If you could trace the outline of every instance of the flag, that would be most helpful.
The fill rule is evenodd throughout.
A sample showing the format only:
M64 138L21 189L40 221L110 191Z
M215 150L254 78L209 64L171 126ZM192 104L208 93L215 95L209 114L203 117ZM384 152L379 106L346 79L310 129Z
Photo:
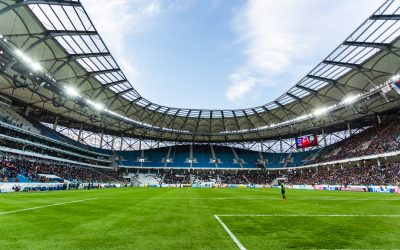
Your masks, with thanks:
M392 86L394 89L394 91L395 89L400 96L400 79L398 79L392 83Z

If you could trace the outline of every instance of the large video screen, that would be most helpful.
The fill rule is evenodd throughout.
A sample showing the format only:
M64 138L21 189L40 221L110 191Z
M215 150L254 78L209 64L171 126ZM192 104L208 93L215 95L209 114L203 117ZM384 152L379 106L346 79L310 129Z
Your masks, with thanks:
M303 135L305 136L296 137L296 145L297 149L305 148L309 147L318 146L318 140L316 135Z

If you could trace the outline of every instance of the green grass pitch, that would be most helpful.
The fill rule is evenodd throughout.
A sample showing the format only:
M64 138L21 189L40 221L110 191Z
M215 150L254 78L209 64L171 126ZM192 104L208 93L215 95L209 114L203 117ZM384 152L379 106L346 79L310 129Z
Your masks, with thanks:
M329 249L387 249L400 248L400 196L395 194L360 193L350 192L287 190L288 201L282 201L279 189L161 189L128 188L124 189L92 190L0 194L0 249L240 249L214 215L218 215L221 220L246 249L322 248Z

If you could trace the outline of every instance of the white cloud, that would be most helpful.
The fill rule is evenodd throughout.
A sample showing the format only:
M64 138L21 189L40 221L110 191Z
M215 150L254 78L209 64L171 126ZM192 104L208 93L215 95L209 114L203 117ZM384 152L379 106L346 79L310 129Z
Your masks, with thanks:
M154 18L163 13L169 11L178 10L186 7L192 1L164 0L84 0L83 4L96 28L120 66L127 75L128 79L136 84L141 72L135 61L132 57L127 58L126 53L128 36L135 35L144 31L151 26L150 23Z
M235 101L245 96L251 90L256 86L257 79L253 77L249 77L249 75L247 71L242 70L241 72L236 72L231 74L230 76L230 80L232 83L229 87L226 93L226 95L227 99L231 101Z
M278 1L262 0L250 0L241 8L233 20L233 29L238 35L238 43L244 46L244 55L246 60L237 71L232 73L229 78L230 85L227 90L226 96L229 101L236 101L247 98L254 89L278 84L283 75L286 81L286 89L281 91L280 95L292 86L321 60L326 56L371 14L383 2L372 0L355 0L351 1L343 0L328 1L312 0L282 0ZM245 80L231 76L240 75L243 70L247 72ZM288 74L292 75L291 83L287 81ZM267 100L271 100L279 96L268 96Z
M254 98L254 96L258 96L258 94L255 90L255 89L260 83L264 79L252 76L246 69L241 69L236 72L232 73L230 76L230 80L232 83L229 87L225 95L228 100L232 101L236 101L244 97Z

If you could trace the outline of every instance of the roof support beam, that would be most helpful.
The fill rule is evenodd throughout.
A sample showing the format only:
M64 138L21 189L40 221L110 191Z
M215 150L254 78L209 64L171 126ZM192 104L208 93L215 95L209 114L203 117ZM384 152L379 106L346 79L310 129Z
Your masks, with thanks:
M326 82L333 84L336 82L334 79L327 78L313 75L310 74L306 76L309 78L310 78Z
M100 52L98 53L86 53L76 54L72 54L68 55L68 60L70 61L84 58L97 57L101 57L110 56L110 53L106 52Z
M49 0L26 0L22 1L20 0L15 3L16 4L9 5L1 10L0 11L0 15L2 15L7 12L18 8L24 6L26 6L32 4L45 4L54 5L73 6L81 6L80 2L69 1Z
M272 120L272 116L273 117L276 119L277 119L278 122L281 122L282 120L281 118L274 114L267 108L264 106L261 107L266 111L266 114L267 112Z
M117 85L124 83L126 83L129 81L125 80L119 80L121 81L110 82L112 83L107 83L102 86L106 87L109 87Z
M320 96L324 97L325 102L327 97L327 99L330 99L337 102L341 101L337 99L329 96L324 95L315 90L309 88L301 85L296 85L294 86L298 88L306 91L313 94L315 96L323 103L323 101L318 97Z
M336 80L328 78L312 75L308 74L310 75L307 75L307 77L318 80L322 81L327 82L334 85L337 90L342 93L342 96L345 96L345 94L343 90L337 85L339 85Z
M43 34L44 36L33 43L26 49L25 48L25 52L27 52L31 50L39 44L51 38L53 38L59 36L65 36L84 35L98 35L97 31L87 31L67 30L55 30L53 31L47 31L44 33Z
M356 64L340 62L328 60L324 60L323 63L328 64L344 67L350 68L355 70L359 70L358 71L362 68L360 65Z
M274 101L274 103L278 105L278 106L282 108L283 112L284 112L287 119L290 120L289 114L291 114L296 116L300 115L293 112L293 111L285 107L286 106L277 101Z
M62 68L70 63L75 60L85 58L103 56L109 56L111 55L107 52L99 52L101 53L96 53L78 54L74 54L68 55L68 57L66 61L65 61L61 64L53 71L51 72L53 76L54 75L57 74ZM117 68L117 72L118 71L121 69ZM93 72L89 72L89 74L91 73Z
M374 15L369 18L372 20L400 20L400 15L398 14L393 14L391 15Z
M132 86L131 88L129 88L120 92L117 93L118 96L122 95L129 92L129 91L133 90Z
M382 43L364 42L350 41L346 41L342 44L344 45L353 46L370 47L379 49L386 50L391 48L391 45L387 43Z
M96 71L88 72L88 75L91 77L102 74L111 73L121 71L121 69L120 68L116 68L114 69L109 69Z
M269 122L268 122L262 117L260 115L253 107L252 110L258 118L260 120L266 125L269 125Z
M181 132L183 130L190 115L191 111L192 110L189 110L183 122L182 121L182 126L180 128Z
M317 91L301 85L296 85L295 87L299 88L300 89L304 90L310 93L317 94L318 92Z

